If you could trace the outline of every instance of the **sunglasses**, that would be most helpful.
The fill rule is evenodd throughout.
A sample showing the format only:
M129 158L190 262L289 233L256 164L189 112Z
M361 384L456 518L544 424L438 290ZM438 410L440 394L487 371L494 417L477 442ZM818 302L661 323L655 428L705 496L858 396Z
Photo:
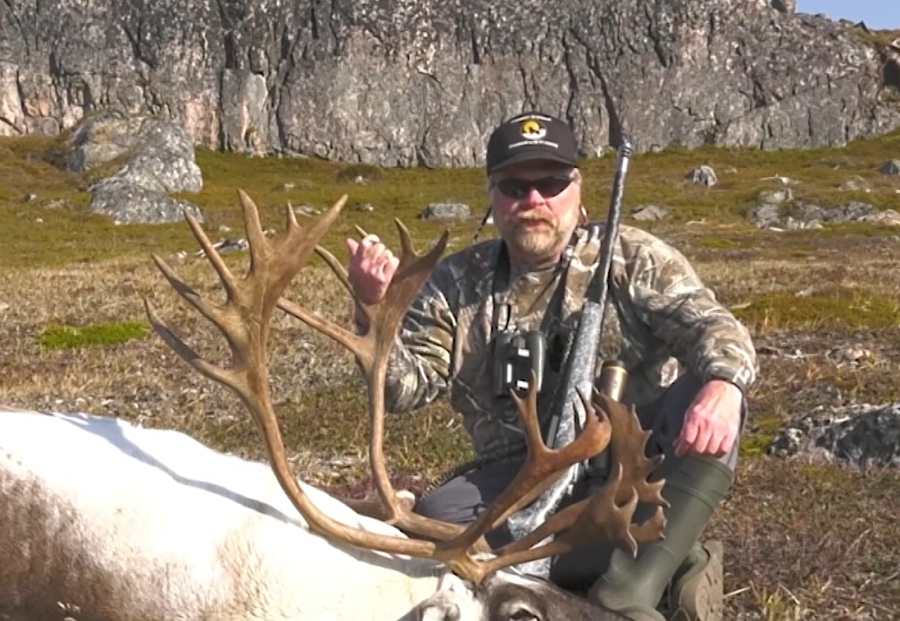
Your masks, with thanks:
M507 178L497 182L496 187L505 195L514 199L521 199L528 195L532 187L535 189L545 198L550 198L556 196L562 192L572 183L573 179L566 175L553 175L530 180L513 178Z

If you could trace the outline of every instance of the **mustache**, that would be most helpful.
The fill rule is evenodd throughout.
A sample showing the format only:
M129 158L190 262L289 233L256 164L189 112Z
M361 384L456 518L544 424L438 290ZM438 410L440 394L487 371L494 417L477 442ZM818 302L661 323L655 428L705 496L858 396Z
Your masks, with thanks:
M515 222L544 222L548 224L554 224L555 220L551 214L543 212L542 213L528 212L530 213L516 215L513 220Z

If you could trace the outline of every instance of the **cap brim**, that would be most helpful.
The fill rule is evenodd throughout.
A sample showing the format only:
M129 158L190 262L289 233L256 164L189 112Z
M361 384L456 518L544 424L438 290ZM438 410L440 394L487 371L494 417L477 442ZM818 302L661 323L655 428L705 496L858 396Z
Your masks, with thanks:
M489 174L501 170L502 170L514 165L532 161L547 161L565 164L575 167L579 162L563 155L554 150L549 149L545 150L532 148L524 150L505 159L490 169Z

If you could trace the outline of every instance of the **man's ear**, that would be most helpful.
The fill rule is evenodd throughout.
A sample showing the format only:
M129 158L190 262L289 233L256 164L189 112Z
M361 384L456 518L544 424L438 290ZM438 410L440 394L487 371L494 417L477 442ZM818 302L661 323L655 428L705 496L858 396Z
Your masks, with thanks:
M580 213L579 223L582 225L588 224L588 213L586 209L583 204L579 207Z

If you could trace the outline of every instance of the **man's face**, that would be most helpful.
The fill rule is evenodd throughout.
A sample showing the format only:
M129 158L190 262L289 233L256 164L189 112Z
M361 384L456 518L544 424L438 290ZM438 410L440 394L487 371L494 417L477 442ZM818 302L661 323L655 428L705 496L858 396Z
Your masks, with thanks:
M536 161L510 167L495 173L491 180L490 197L495 225L510 248L510 252L520 259L533 263L557 257L565 247L579 221L581 201L581 188L573 167L547 161Z

